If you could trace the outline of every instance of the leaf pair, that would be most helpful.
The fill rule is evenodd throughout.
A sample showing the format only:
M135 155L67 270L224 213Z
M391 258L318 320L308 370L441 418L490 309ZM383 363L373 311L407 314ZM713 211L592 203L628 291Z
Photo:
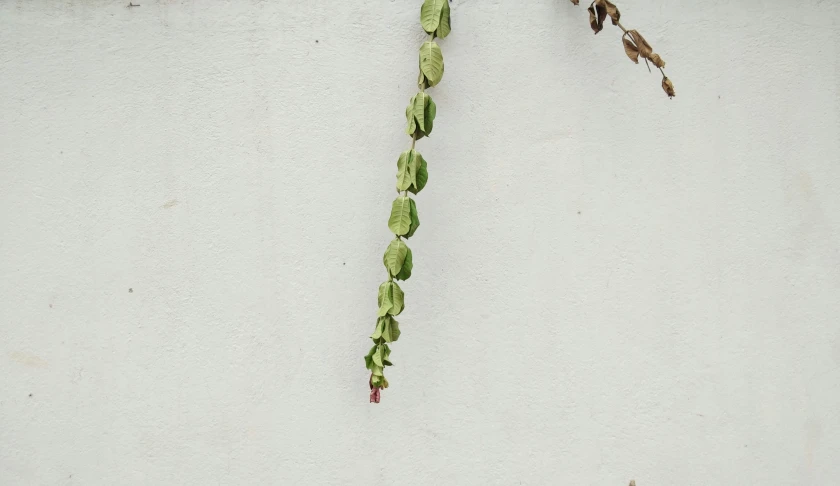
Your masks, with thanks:
M402 239L396 237L388 246L383 256L383 263L388 271L390 276L398 280L406 280L410 278L413 267L413 260L411 251Z
M665 67L665 63L659 55L653 52L652 46L645 40L643 36L635 30L629 30L622 36L622 40L626 54L634 63L638 63L638 59L640 56L644 59L648 60L660 69Z
M397 341L400 335L399 323L391 315L387 315L378 318L375 331L371 338L375 343L379 343L380 340L387 343L391 343Z
M419 92L411 98L410 102L406 109L407 124L406 133L418 139L428 135L432 132L434 119L436 116L436 106L431 97L427 94L423 92Z
M371 386L379 388L388 388L388 383L384 376L384 367L394 365L389 361L390 349L387 344L381 344L375 344L369 351L365 358L366 368L370 370L372 374L371 381Z
M451 32L450 17L450 8L448 0L425 0L421 8L421 25L428 34L433 34L438 37L444 38Z
M440 82L444 73L444 63L442 53L438 44L433 41L426 41L421 46L419 56L420 77L417 82L421 89L425 89L425 87L434 86Z
M379 310L378 315L379 318L385 317L389 315L395 316L400 314L404 308L404 293L401 289L398 284L392 281L388 281L381 284L379 288L378 299Z
M638 64L639 56L648 61L660 69L664 68L666 63L658 54L654 53L652 47L638 31L634 30L628 30L622 37L623 46L626 54L633 62ZM663 73L662 88L670 98L675 96L675 91L673 83Z
M394 234L408 238L412 236L420 224L414 200L407 196L399 196L394 200L389 221L389 227Z
M618 25L620 18L620 13L615 5L607 0L595 0L588 9L590 17L590 25L596 35L598 33L603 29L604 21L609 14L613 25ZM577 2L573 2L577 6Z
M428 180L427 163L419 152L413 150L409 150L402 153L399 158L397 164L398 171L397 174L397 191L409 191L415 194L419 193L425 186Z

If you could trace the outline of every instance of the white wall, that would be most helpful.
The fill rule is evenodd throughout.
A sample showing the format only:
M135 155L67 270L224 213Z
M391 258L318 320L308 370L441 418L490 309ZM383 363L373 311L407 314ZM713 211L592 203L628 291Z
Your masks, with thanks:
M625 25L640 29L667 61L679 97L668 101L656 75L627 61L614 26L593 37L585 9L563 0L454 0L452 36L442 41L447 73L432 93L439 110L433 136L417 145L430 164L430 183L417 199L422 226L413 240L415 276L403 286L409 300L382 404L370 406L363 360L373 328L397 155L409 145L403 130L405 104L416 88L419 1L196 1L128 0L2 0L0 12L0 485L435 485L625 485L633 477L640 486L703 485L831 485L840 477L840 13L837 2L622 0Z

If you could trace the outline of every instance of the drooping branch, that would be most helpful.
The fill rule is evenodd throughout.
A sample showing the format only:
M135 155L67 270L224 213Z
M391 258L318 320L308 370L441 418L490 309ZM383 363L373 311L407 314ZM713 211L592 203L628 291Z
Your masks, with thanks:
M638 65L639 57L643 58L648 65L652 64L658 68L662 75L662 88L669 97L675 97L674 85L666 75L664 71L665 63L659 55L655 53L650 45L637 30L627 30L620 22L621 14L615 5L607 0L594 0L588 8L590 25L595 34L599 33L603 28L607 15L611 20L612 24L623 30L622 41L626 55ZM569 0L575 5L579 5L579 0Z

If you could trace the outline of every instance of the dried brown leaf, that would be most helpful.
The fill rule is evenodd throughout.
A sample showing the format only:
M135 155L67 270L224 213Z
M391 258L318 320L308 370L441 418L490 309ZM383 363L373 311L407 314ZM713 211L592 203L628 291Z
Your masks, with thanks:
M631 30L627 32L632 38L638 48L640 55L645 58L650 59L651 55L653 54L653 50L649 43L644 39L639 32L635 30Z
M596 34L602 30L604 21L607 15L607 12L605 7L596 4L596 2L593 2L588 9L590 18L590 25L594 32Z
M675 96L675 91L673 83L667 77L663 77L662 84L662 88L671 99Z
M639 52L637 46L633 43L631 39L626 36L625 35L622 39L624 47L625 52L630 59L635 63L638 64Z
M665 67L665 63L659 55L655 53L653 53L649 58L652 63L658 68L660 68L660 69Z
M579 0L570 0L571 2L572 3L577 6L578 4L579 6Z
M596 5L604 8L611 19L613 25L618 25L620 18L620 12L614 4L607 0L596 0Z

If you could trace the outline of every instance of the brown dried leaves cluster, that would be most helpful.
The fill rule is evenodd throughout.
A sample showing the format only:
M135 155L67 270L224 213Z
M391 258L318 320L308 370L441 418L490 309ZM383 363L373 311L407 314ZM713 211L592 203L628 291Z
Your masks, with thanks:
M604 21L609 14L613 25L618 25L620 20L620 13L614 4L606 0L595 0L588 9L590 17L590 25L596 35L599 32L603 29Z
M651 46L637 30L626 30L620 23L621 13L614 4L607 0L594 0L588 9L590 25L595 34L599 33L603 29L606 18L610 17L612 24L621 28L623 32L622 41L626 55L637 65L640 57L660 69L663 75L662 85L663 89L670 98L676 95L673 84L665 75L663 69L666 63L659 55L654 52ZM575 5L579 5L579 0L569 0Z

